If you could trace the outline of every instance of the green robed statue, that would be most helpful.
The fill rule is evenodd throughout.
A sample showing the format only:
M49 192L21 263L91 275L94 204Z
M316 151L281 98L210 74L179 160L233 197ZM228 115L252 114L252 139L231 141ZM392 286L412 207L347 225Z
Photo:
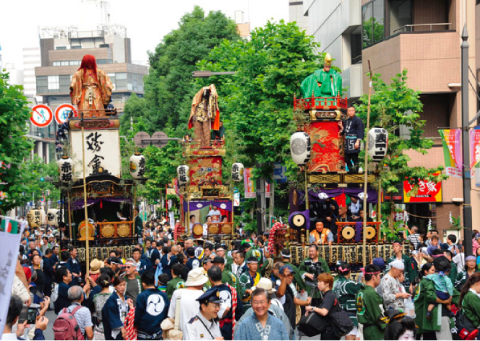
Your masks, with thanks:
M335 70L331 69L332 57L327 52L324 62L323 69L316 70L313 74L305 78L301 85L302 98L312 97L312 92L314 97L335 97L339 94L342 97L342 78Z

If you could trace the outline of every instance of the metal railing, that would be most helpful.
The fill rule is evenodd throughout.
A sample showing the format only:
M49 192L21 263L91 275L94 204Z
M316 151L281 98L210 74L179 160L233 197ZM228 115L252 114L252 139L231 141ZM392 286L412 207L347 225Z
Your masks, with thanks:
M428 30L422 30L418 32L425 31L433 31L433 28L436 27L443 26L447 26L447 30L451 28L452 23L427 23L425 24L413 24L405 25L393 31L394 34L406 32L414 32L414 29L418 27L423 27L425 26L429 28Z
M92 31L73 31L68 33L68 38L71 39L91 38L100 37L104 37L105 35L105 31L103 30L94 30Z

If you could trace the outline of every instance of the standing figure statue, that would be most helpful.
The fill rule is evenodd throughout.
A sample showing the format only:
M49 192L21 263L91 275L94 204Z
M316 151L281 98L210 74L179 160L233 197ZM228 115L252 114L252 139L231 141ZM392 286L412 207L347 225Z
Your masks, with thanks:
M210 141L211 129L215 130L219 130L220 116L218 104L218 95L215 86L213 84L208 87L203 87L195 96L192 102L191 112L188 124L188 129L194 128L195 140L200 141L200 147L210 147Z
M104 116L104 109L110 102L113 86L107 74L102 70L97 67L95 56L86 54L83 58L80 67L77 72L74 73L70 86L70 93L72 104L76 105L80 113L82 110L86 117L97 116Z
M301 85L302 98L308 98L313 96L316 97L335 97L338 95L342 96L342 77L335 70L331 68L332 58L328 52L325 57L323 68L315 71L314 73L304 79Z

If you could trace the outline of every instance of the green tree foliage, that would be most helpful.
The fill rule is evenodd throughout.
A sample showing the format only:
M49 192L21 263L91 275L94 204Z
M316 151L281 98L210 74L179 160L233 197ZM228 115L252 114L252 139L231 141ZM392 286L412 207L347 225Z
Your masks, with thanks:
M434 168L428 169L424 167L412 167L407 164L412 159L405 153L412 150L425 155L432 148L433 140L423 137L426 121L420 119L423 105L420 99L420 93L407 87L407 69L393 78L391 84L387 85L381 78L381 74L376 74L373 78L373 88L374 92L371 98L371 106L370 127L384 127L389 133L389 142L387 155L382 163L386 167L380 167L380 175L382 187L385 193L394 193L399 192L395 185L407 179L414 186L412 194L418 191L419 180L428 180L436 183L447 178L441 171L445 168L440 165ZM368 100L368 95L364 94L360 99L360 103L356 108L359 117L366 123ZM382 204L382 214L386 219L391 218L391 214L394 210L394 201ZM401 125L409 131L409 136L402 137L398 134ZM432 174L440 172L438 176ZM391 220L389 226L393 226Z
M151 135L157 131L164 131L170 137L182 137L188 132L187 125L193 97L198 90L191 73L197 69L196 63L206 57L213 48L225 40L237 40L239 37L235 23L219 11L210 12L207 16L200 7L196 6L191 13L184 15L179 23L179 28L174 30L165 36L163 40L149 56L150 69L149 75L145 77L145 97L141 98L134 95L130 97L124 109L124 114L121 119L121 135L126 136L129 142L138 131L145 131ZM176 168L183 162L181 156L182 150L177 141L171 141L165 148L149 147L142 151L147 160L145 176L149 179L144 186L140 186L138 194L151 199L158 199L160 193L171 180L176 177ZM128 159L133 151L133 147L122 139L122 148L127 147L128 153L123 155L123 164L128 166ZM133 125L131 130L131 118Z
M282 22L278 23L268 22L265 27L256 29L251 33L251 40L226 41L211 51L208 57L199 63L199 68L214 71L237 71L234 77L213 77L207 80L198 80L200 86L209 83L215 83L219 93L221 110L226 129L234 132L233 137L238 140L239 156L246 166L262 165L256 168L256 176L271 178L274 162L288 163L294 170L293 163L289 156L289 139L295 128L292 118L293 94L299 91L301 81L319 67L323 57L316 52L318 45L295 24Z
M219 11L211 12L206 16L203 10L196 5L193 11L183 16L179 24L179 28L170 32L149 56L150 67L149 74L145 79L145 94L152 131L165 129L165 127L178 128L184 133L189 115L192 99L195 92L192 76L192 72L196 70L196 63L206 57L212 49L225 39L230 40L235 40L239 38L235 23Z
M0 191L4 192L8 198L1 200L0 208L4 212L23 204L29 200L22 193L28 193L30 189L28 180L32 174L27 174L22 171L22 161L29 156L33 143L24 136L28 130L26 123L30 116L27 99L24 95L20 86L14 86L9 84L9 74L0 72Z

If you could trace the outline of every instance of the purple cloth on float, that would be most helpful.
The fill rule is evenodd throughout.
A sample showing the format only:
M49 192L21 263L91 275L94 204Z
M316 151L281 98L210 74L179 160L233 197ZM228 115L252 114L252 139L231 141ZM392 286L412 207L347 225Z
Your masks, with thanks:
M133 199L129 198L98 198L94 199L87 199L87 206L91 206L91 205L99 203L102 200L106 202L112 202L117 203L126 202L131 203ZM73 210L77 210L85 208L84 207L84 201L85 200L81 199L73 202Z
M194 211L202 209L211 205L227 211L232 211L232 202L227 200L223 201L194 201L188 202L188 206L184 204L184 212L187 212L188 207L190 211Z
M324 193L328 195L329 198L334 198L341 195L343 193L348 196L358 198L356 199L364 200L359 198L359 194L364 193L363 189L357 188L339 188L335 189L323 189L317 192L310 190L309 193L309 202L319 202L324 200L319 197L319 193ZM368 189L367 192L368 197L367 198L367 202L376 204L378 201L378 195L376 189ZM298 198L298 202L303 203L305 199L305 191L297 191Z
M357 242L357 243L362 241L362 233L361 233L363 222L356 222L355 225L355 242Z

